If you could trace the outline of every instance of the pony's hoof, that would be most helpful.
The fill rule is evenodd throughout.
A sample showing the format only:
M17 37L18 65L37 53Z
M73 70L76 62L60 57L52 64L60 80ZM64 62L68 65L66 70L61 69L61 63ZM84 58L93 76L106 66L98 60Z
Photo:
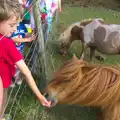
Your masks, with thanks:
M96 59L102 61L103 61L107 58L101 55L98 56L95 56Z

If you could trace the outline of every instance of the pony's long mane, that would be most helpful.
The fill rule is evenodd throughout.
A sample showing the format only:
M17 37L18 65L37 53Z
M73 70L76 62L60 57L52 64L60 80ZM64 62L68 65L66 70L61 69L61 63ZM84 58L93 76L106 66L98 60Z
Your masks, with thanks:
M64 90L60 95L64 94L65 98L62 102L65 103L63 102L74 104L78 104L90 106L103 106L114 105L120 98L120 68L118 67L113 66L109 66L93 65L86 62L82 60L76 60L72 61L69 61L64 64L60 69L59 71L55 73L53 80L59 83L60 82L64 82L68 81L69 83Z

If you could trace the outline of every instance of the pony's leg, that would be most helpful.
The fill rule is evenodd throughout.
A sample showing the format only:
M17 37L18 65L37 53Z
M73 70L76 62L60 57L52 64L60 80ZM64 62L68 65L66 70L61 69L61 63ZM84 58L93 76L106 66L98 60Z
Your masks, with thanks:
M90 60L93 64L93 58L95 55L95 48L94 47L90 47Z
M101 54L97 56L95 56L96 59L100 61L103 61L107 58L105 57Z

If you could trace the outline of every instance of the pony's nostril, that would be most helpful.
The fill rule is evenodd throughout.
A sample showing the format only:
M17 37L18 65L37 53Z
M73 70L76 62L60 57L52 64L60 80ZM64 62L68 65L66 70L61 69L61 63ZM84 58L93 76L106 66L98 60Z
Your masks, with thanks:
M44 93L44 96L47 100L49 98L49 94L48 93Z

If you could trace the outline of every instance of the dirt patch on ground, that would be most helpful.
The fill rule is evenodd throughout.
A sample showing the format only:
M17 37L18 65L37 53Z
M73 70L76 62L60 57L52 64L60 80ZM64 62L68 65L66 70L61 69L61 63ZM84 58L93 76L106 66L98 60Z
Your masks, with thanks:
M68 4L68 3L75 6L81 6L88 7L89 6L102 7L110 9L116 10L120 9L120 1L118 0L63 0L62 3L64 4Z

